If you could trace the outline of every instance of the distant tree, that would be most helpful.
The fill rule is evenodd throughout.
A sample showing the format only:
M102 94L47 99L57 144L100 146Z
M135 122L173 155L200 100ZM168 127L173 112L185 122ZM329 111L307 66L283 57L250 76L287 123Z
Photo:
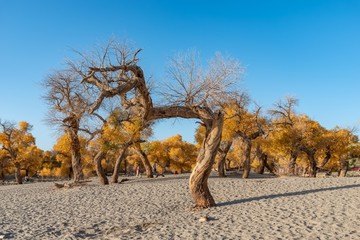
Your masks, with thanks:
M16 180L18 184L22 184L21 167L27 160L26 155L28 153L29 149L35 147L35 139L30 132L33 127L28 123L23 121L18 124L18 128L16 128L15 124L7 121L0 121L0 145L2 150L5 151L5 155L2 159L10 158L11 162L15 167L16 170L15 175Z

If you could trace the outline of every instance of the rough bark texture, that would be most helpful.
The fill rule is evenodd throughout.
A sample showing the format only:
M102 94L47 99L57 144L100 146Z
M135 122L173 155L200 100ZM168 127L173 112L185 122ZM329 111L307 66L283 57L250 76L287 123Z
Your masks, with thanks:
M15 179L18 184L22 184L23 183L21 173L20 163L16 162L15 165Z
M346 177L347 172L349 167L349 162L347 160L343 160L340 162L340 166L339 177Z
M70 131L71 145L72 166L73 172L73 180L74 182L78 182L82 180L84 180L84 175L82 169L81 161L80 142L77 134L74 134L73 131Z
M307 148L306 147L302 147L301 150L305 152L308 158L309 164L308 171L309 177L316 177L317 171L317 165L315 157L316 150Z
M195 166L190 177L189 184L190 192L195 203L197 207L204 208L215 206L215 202L209 190L208 185L208 178L210 174L212 166L213 166L218 148L220 144L224 118L223 114L220 112L213 114L215 115L211 122L211 123L206 124L206 135L201 146L197 160L196 166Z
M295 169L296 165L296 161L298 156L298 152L297 151L293 151L290 156L290 159L288 169L288 175L292 176L296 175Z
M121 149L118 155L115 165L113 174L111 178L111 183L118 183L118 177L120 170L121 162L124 160L126 151L127 149L127 147L126 147L122 149Z
M261 150L260 146L257 146L256 151L256 155L260 163L260 165L257 169L256 172L260 174L264 174L266 168L273 174L275 174L274 171L273 167L269 164L268 163L268 158L267 154L266 154Z
M107 176L106 176L101 164L101 161L105 158L106 154L105 152L100 150L97 154L94 159L95 166L97 175L98 175L100 183L103 185L108 185L109 183Z
M229 151L231 147L232 143L232 141L227 141L222 144L220 145L224 145L220 147L218 152L219 152L220 155L217 166L219 177L226 177L225 168L226 158Z
M69 117L65 119L64 118L64 123L68 123L67 131L69 135L70 139L71 156L73 175L73 180L74 182L78 182L82 180L84 180L84 175L82 170L81 159L81 147L79 138L78 134L79 126L79 121L75 114L74 114Z
M242 178L248 178L250 173L251 167L251 153L252 143L250 139L244 139L245 146L244 155L243 169Z
M320 168L324 168L324 167L329 161L331 157L331 151L330 146L327 146L326 148L326 152L325 157L321 163L319 167Z

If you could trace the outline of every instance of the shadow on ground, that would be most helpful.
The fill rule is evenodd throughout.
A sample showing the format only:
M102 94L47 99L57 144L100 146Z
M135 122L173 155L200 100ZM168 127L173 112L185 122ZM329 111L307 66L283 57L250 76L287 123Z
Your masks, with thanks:
M232 205L245 203L254 201L258 201L268 199L272 199L276 198L294 196L298 196L315 193L327 191L331 191L344 189L359 188L360 184L354 184L352 185L334 187L318 189L307 190L296 192L292 192L280 194L275 194L262 196L244 199L241 199L227 202L219 203L216 205L219 207L229 206Z

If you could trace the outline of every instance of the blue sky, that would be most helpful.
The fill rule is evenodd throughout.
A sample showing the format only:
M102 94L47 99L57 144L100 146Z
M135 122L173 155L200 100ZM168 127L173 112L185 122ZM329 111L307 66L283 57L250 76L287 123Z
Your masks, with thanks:
M298 112L305 113L329 129L338 125L342 127L358 127L360 119L360 96L358 92L360 85L360 1L352 0L325 0L223 1L152 1L140 0L134 1L56 0L0 0L0 81L1 85L0 102L0 119L17 122L23 120L27 121L34 126L33 132L39 147L46 150L51 149L56 139L56 133L43 122L47 109L40 96L44 93L39 84L53 69L62 68L65 59L73 56L71 48L84 51L113 37L131 40L140 48L144 49L139 63L145 71L146 76L151 76L155 81L163 78L168 59L176 52L197 49L205 60L218 51L236 58L246 67L246 73L241 84L242 88L248 91L252 98L266 109L279 99L291 95L299 99ZM195 127L194 121L169 120L157 123L153 139L162 139L177 133L183 134L185 140L192 141Z

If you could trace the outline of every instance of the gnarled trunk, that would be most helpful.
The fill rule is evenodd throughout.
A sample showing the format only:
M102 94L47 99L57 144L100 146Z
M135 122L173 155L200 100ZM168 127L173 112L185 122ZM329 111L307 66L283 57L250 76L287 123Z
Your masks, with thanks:
M326 153L325 157L321 163L319 167L320 168L322 168L327 164L331 157L331 151L330 146L327 146L326 149Z
M312 149L303 148L303 150L307 155L309 163L309 167L308 170L309 177L316 177L317 171L317 166L315 157L315 153L316 151Z
M116 161L113 174L111 178L111 183L118 183L118 177L120 170L121 163L123 160L124 159L127 148L126 146L125 148L121 149L119 153L118 157Z
M146 154L142 151L140 144L135 144L135 147L133 149L139 156L145 168L147 178L153 178L153 174L151 166Z
M197 162L193 170L189 180L189 187L191 195L197 207L204 208L215 206L215 202L209 190L208 185L208 180L220 144L224 118L223 114L220 112L214 114L214 116L211 122L209 120L206 126L206 135L201 146L197 159Z
M288 175L292 176L296 175L295 171L297 156L298 158L298 153L297 151L293 151L291 154L288 168Z
M257 146L256 151L257 158L259 159L260 165L257 169L256 172L260 174L264 174L265 168L266 168L271 172L269 173L275 174L274 172L274 168L270 164L269 165L267 161L268 159L268 155L263 152L260 147L261 146Z
M105 152L100 150L96 155L94 159L95 166L97 175L98 175L100 183L104 185L108 185L109 183L107 176L106 176L101 164L101 161L105 158L106 154Z
M22 184L23 183L21 173L20 163L16 162L15 165L16 170L15 171L15 179L18 184Z
M346 177L347 172L349 167L349 162L346 160L341 160L340 165L339 177Z
M244 155L243 169L242 178L248 178L250 173L251 167L251 153L252 143L250 139L244 139L245 146Z
M82 180L84 180L84 175L82 170L81 159L81 154L80 149L81 151L80 141L77 133L75 130L71 129L69 132L70 136L71 156L73 175L73 180L74 182L78 182Z
M220 155L217 166L219 177L226 177L225 168L225 163L227 155L231 147L232 143L232 141L227 141L225 142L224 143L224 148L219 148L219 151Z

